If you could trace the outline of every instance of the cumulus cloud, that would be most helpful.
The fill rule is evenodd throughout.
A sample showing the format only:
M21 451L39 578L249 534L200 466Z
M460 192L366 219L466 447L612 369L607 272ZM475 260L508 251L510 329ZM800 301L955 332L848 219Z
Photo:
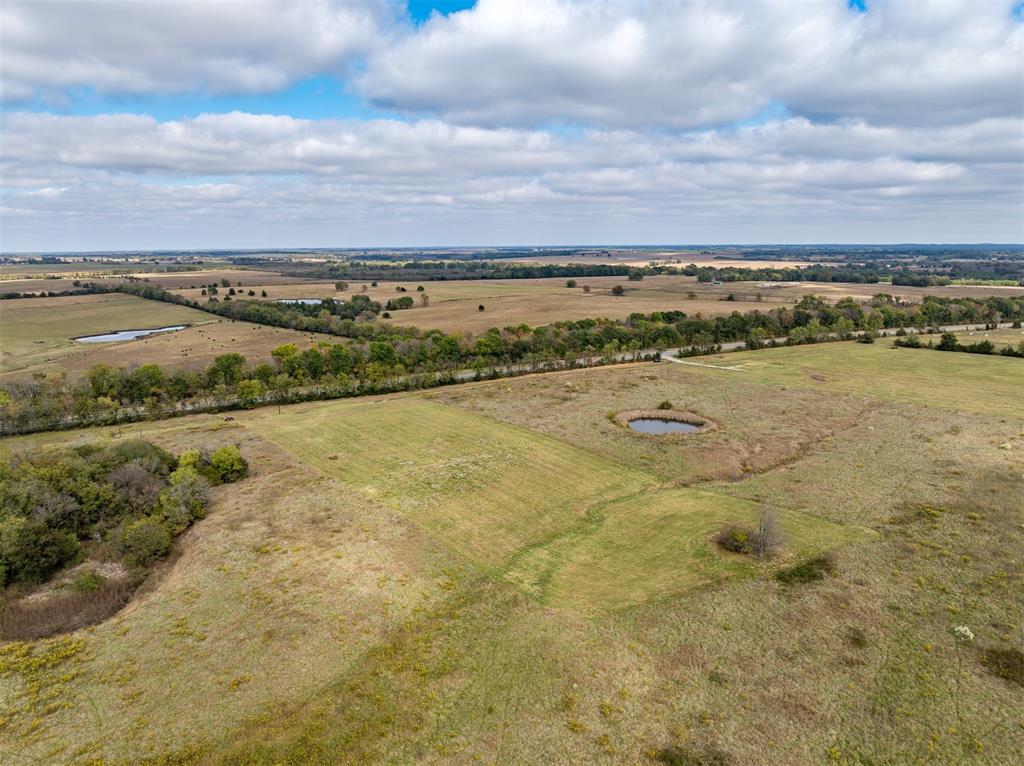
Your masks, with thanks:
M1024 34L1010 2L871 0L868 13L859 13L840 0L811 3L773 2L718 2L668 3L640 0L610 3L561 0L536 0L528 4L481 0L475 8L445 17L435 17L419 32L375 54L358 82L363 92L381 106L415 112L429 110L457 122L481 124L533 124L554 121L609 125L678 127L708 126L750 117L779 101L800 115L864 119L877 124L941 124L1019 114L1024 84Z
M510 241L555 241L598 241L617 226L640 228L651 238L670 242L709 239L805 239L813 232L826 239L864 238L866 220L880 233L910 222L937 240L985 226L992 238L1016 239L1024 120L997 118L971 126L924 129L876 128L863 123L819 125L799 117L751 127L674 134L620 129L561 134L531 129L465 127L434 120L310 120L236 113L165 122L138 115L71 117L22 112L6 118L3 168L9 221L27 227L49 220L84 231L163 226L178 232L201 224L248 237L261 226L287 226L292 231L335 231L336 241L347 241L359 230L367 243L422 244L446 230L449 241L519 234Z
M385 0L366 0L360 4L327 0L254 0L250 2L162 2L151 0L51 0L40 2L11 0L0 5L0 37L4 50L0 60L4 100L19 101L36 95L57 100L76 88L88 87L102 93L143 94L204 90L210 92L266 92L281 89L294 81L317 74L343 74L353 58L366 56L386 39L386 30L394 23L395 7Z
M250 2L11 2L0 4L0 97L37 106L41 99L74 100L77 94L272 93L313 75L335 75L370 103L395 112L396 119L322 120L233 112L162 121L140 113L74 117L7 109L0 130L0 247L183 246L649 241L1023 240L1024 236L1024 28L1011 0L989 2L872 0L861 14L842 0L795 2L532 0L528 3L481 0L476 7L413 26L400 0L254 0Z

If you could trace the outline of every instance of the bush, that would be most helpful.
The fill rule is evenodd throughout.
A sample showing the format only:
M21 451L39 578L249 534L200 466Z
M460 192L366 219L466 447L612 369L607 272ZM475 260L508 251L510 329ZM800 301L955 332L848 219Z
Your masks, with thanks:
M481 303L478 307L478 311L482 312L485 311L485 306L482 304Z
M625 290L621 285L615 285L611 290L611 294L616 296L620 296L624 294Z
M665 400L658 405L658 410L673 410L673 405L671 401Z
M982 661L987 669L996 676L1019 686L1024 686L1024 652L1014 648L990 648L985 650L982 655Z
M129 566L142 567L148 566L166 554L170 548L172 537L171 531L160 519L153 517L145 517L129 524L123 531L121 543L125 561Z
M242 478L247 474L248 465L236 446L225 446L215 451L210 458L210 463L216 477L216 483L230 483Z
M97 572L90 570L78 574L72 579L69 586L72 591L83 594L96 592L107 580Z
M5 581L16 582L40 582L77 558L80 548L78 541L70 532L52 529L43 522L20 517L11 517L0 523L0 563L5 573Z
M805 561L788 568L780 570L775 576L776 580L785 585L808 583L824 579L825 576L833 573L835 569L834 559L829 553Z
M569 288L573 288L577 287L577 281L574 279L569 279L566 283L566 287Z
M174 534L179 534L189 527L192 522L205 516L205 511L209 498L209 482L191 466L183 466L170 475L171 485L160 495L160 510L165 522Z
M715 539L716 544L725 550L736 553L749 554L753 552L754 539L755 535L754 531L740 525L729 525L718 533Z

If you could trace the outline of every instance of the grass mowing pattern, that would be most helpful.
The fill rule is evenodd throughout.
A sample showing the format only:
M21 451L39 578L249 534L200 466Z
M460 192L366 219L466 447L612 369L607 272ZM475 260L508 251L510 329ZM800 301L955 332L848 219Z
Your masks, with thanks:
M546 602L585 611L591 608L616 609L675 593L700 588L734 576L752 576L796 557L812 555L870 535L866 530L835 524L802 513L782 512L780 518L785 535L785 557L778 562L762 563L751 557L727 554L717 550L712 539L717 531L729 523L755 526L761 509L756 503L711 492L684 488L648 492L615 500L591 512L594 521L545 546L526 551L510 570L510 577Z
M452 546L544 602L585 612L620 608L673 593L702 587L729 577L755 574L766 566L715 550L710 538L729 522L755 523L760 509L756 502L689 488L658 490L655 478L558 441L458 409L410 398L371 403L341 402L294 413L257 417L258 430L299 457L403 513ZM802 556L816 554L860 536L859 531L796 512L781 515L791 552Z
M377 500L401 512L485 566L499 567L520 549L572 528L594 503L635 493L656 483L653 477L578 450L561 442L458 409L408 398L376 402L344 402L320 405L302 412L259 418L259 431L308 463L351 484Z

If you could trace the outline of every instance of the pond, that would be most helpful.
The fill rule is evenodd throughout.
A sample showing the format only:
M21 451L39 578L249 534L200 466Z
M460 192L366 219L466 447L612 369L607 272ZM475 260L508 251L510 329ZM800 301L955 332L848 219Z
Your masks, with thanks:
M290 304L318 305L322 303L323 299L279 299L275 302Z
M176 325L158 328L127 330L117 331L103 334L77 337L72 339L78 342L89 343L95 343L112 342L136 339L153 334L169 332L185 329L188 325Z
M628 428L641 433L648 434L693 433L700 431L702 427L681 421L655 418L638 418L628 421Z

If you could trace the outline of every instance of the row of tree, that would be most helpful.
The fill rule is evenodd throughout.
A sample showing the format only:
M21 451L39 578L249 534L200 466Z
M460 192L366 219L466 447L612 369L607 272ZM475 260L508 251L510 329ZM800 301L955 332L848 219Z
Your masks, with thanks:
M863 333L870 337L885 327L929 327L965 323L993 323L1024 320L1024 297L970 299L927 298L920 304L903 303L887 295L877 295L868 307L847 298L833 305L808 294L794 307L707 318L675 311L632 314L625 320L593 319L560 322L535 329L525 325L492 329L479 334L453 334L358 321L333 315L330 309L349 305L331 301L316 307L248 301L201 305L150 286L126 286L126 292L182 303L253 321L336 335L339 343L322 343L303 350L289 343L274 350L270 362L253 363L236 353L220 355L205 370L165 369L152 363L129 369L97 365L80 381L57 377L7 383L0 394L0 429L9 433L195 411L254 405L264 402L351 395L451 383L458 371L469 370L484 376L499 368L522 371L613 361L653 349L688 348L692 354L714 353L724 343L741 341L756 349L787 336L790 343L811 343Z

